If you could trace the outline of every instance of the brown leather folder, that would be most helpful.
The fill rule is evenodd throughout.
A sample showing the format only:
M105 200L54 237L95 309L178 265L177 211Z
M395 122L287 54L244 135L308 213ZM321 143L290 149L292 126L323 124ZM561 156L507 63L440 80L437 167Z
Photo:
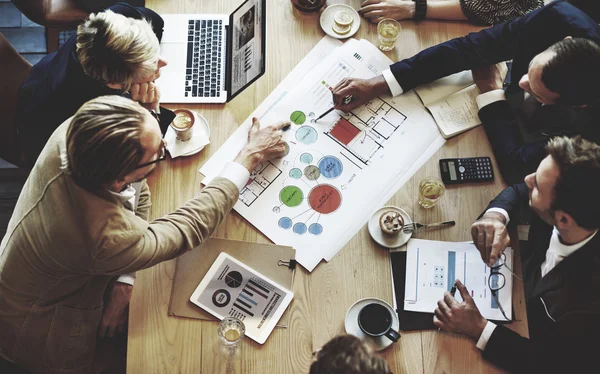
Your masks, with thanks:
M204 244L181 256L177 260L168 314L172 316L210 320L217 320L217 318L190 302L189 299L220 253L225 252L288 290L292 290L294 270L283 264L279 261L288 262L295 257L295 251L292 247L245 242L225 239L209 238ZM289 319L288 314L289 307L276 326L287 327Z

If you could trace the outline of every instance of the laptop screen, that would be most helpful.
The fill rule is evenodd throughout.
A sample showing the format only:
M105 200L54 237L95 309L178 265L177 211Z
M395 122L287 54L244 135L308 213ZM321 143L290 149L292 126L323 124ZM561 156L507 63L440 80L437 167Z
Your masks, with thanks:
M266 20L264 19L266 12L265 5L267 1L261 0L248 0L231 15L230 29L232 33L231 44L231 53L229 57L231 62L230 78L231 82L229 96L233 97L262 74L265 70L265 49L266 43L265 38L266 32L265 28Z

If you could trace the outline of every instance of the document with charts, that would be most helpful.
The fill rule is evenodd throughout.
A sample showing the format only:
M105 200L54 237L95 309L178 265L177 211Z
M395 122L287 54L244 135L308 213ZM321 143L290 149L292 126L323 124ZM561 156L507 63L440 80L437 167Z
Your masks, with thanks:
M319 121L315 119L332 106L331 89L345 77L371 78L389 65L390 61L371 44L363 41L349 40L343 46L329 49L329 54L319 60L296 81L278 87L252 114L200 170L206 177L204 184L219 174L225 163L233 158L245 143L252 116L259 117L263 126L285 120L292 121L292 127L284 133L284 139L289 147L289 153L283 158L261 163L252 173L247 185L242 189L235 210L277 244L293 246L297 251L296 260L310 272L323 259L329 260L347 243L366 222L370 214L387 200L444 142L432 118L412 91L394 98L387 96L377 97L349 113L333 111Z
M445 242L415 239L411 239L407 246L406 275L404 309L406 311L433 313L437 305L438 300L442 299L445 291L450 291L457 278L465 285L484 318L500 321L506 321L502 313L501 307L508 318L512 318L512 289L513 251L510 247L505 250L501 263L507 264L498 268L500 274L492 274L491 268L482 261L480 253L472 242ZM494 298L490 291L490 284L494 289L499 288ZM457 289L455 297L461 303L462 298Z
M479 88L475 85L470 71L463 71L437 80L433 82L415 88L415 92L419 95L423 103L431 113L445 138L449 138L475 127L481 124L478 114L478 107L476 102L476 98L480 93Z

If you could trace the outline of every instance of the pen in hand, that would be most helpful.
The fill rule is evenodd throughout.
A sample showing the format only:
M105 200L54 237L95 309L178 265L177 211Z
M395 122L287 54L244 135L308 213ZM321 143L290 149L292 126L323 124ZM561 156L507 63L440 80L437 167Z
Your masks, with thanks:
M451 296L454 297L457 289L456 280L450 291ZM441 328L438 328L438 332L442 331L441 330Z
M343 101L343 105L347 105L348 104L354 99L354 95L349 95L345 97ZM321 116L317 117L315 121L317 121L319 120L334 110L334 107L332 107L329 109L324 113Z

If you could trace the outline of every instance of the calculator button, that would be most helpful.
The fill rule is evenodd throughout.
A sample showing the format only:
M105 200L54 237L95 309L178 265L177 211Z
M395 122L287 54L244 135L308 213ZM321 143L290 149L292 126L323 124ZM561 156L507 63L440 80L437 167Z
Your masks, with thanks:
M460 173L464 173L466 169L465 168L464 166L459 166L459 171Z

